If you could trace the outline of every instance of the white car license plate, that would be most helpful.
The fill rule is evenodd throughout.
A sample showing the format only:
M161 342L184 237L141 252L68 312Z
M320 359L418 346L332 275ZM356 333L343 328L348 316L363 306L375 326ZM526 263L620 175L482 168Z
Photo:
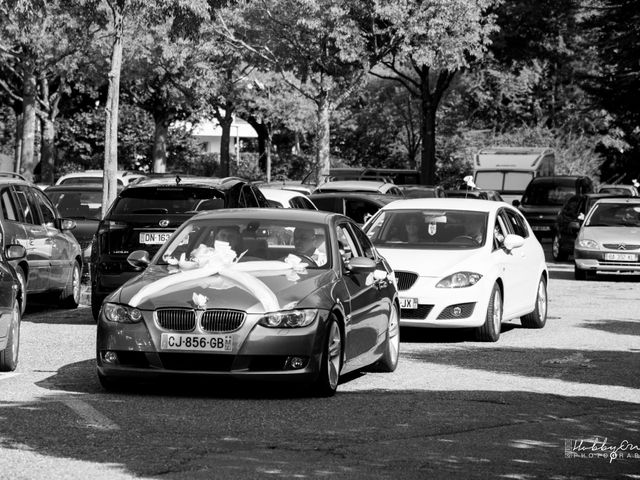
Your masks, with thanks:
M144 244L162 244L166 242L171 236L173 232L146 232L139 234L139 243Z
M416 298L400 298L400 305L401 309L417 309L418 307L418 299Z
M623 253L605 253L605 260L612 261L637 261L638 257L637 254Z
M532 226L532 229L535 231L550 231L550 227L548 226Z
M184 334L162 333L161 338L161 350L168 350L191 351L210 352L214 351L225 352L232 352L232 335L200 335Z

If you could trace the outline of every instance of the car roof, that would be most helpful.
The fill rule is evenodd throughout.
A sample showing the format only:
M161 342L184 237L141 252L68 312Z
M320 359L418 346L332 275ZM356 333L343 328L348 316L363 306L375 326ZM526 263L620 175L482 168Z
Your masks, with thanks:
M280 208L235 208L231 209L223 209L203 212L196 215L191 219L227 219L231 218L244 219L254 219L259 220L263 219L278 220L304 221L322 223L328 223L331 217L337 216L347 218L340 214L330 212L302 209Z
M133 184L130 184L126 189L148 188L176 186L185 187L209 187L224 190L231 188L241 183L250 183L237 177L207 177L172 175L173 176L146 178L142 179ZM178 183L176 177L179 177L180 181Z
M324 188L350 190L361 190L378 191L378 192L386 190L392 186L397 186L391 183L381 181L363 180L340 180L334 181L326 182L318 186L316 190L320 190Z
M449 210L463 210L483 212L492 212L505 207L513 208L505 202L500 202L474 198L417 198L415 199L408 199L396 200L384 206L382 210L438 209Z
M60 185L54 185L48 186L45 190L45 192L49 192L64 191L71 192L78 191L76 192L89 191L103 191L103 186L100 184L64 184ZM117 190L122 190L123 186L119 185Z
M313 201L314 199L333 198L356 199L368 199L381 205L385 205L396 200L401 197L379 193L359 192L353 192L346 191L342 192L331 192L313 193L308 197Z
M594 206L598 204L621 204L640 205L640 197L623 197L617 196L619 197L607 197L599 199L594 204Z

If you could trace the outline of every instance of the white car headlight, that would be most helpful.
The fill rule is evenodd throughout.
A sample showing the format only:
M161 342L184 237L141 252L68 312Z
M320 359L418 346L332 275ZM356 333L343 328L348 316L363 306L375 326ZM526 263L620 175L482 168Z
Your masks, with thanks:
M437 288L461 288L468 287L474 285L482 278L481 274L473 272L457 272L440 280L436 285Z
M258 322L260 325L271 328L294 328L305 327L312 324L318 315L318 309L305 309L303 310L295 310L275 312L264 315Z
M124 305L112 303L105 303L103 306L103 311L107 320L119 323L137 323L142 319L142 315L141 311L135 308Z
M598 242L588 239L582 239L578 241L578 245L583 248L596 249L600 248Z

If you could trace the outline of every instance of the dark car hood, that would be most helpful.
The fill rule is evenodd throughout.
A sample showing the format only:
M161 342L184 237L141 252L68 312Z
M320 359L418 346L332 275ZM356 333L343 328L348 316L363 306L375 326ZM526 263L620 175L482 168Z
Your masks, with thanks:
M199 280L178 281L163 289L144 298L137 307L143 310L151 310L164 307L195 308L194 293L207 297L206 308L227 308L259 313L265 312L265 308L251 288L221 275L216 274ZM337 277L333 270L319 270L309 269L298 273L291 270L280 270L276 272L255 271L246 273L256 278L275 295L280 308L313 307L322 307L318 303L321 290L331 286ZM150 266L145 272L127 282L107 300L129 305L131 298L144 287L156 281L175 274L177 268L169 266Z

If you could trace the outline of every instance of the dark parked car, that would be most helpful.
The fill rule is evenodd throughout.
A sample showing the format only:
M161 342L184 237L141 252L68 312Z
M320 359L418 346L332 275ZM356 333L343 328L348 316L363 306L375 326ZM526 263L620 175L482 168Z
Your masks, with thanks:
M350 192L337 192L335 193L323 193L313 194L309 196L318 209L331 212L339 213L351 218L361 226L374 214L385 205L400 198L394 196L383 194L374 194Z
M144 272L129 281L105 300L99 316L97 331L97 373L103 386L109 390L125 380L156 379L179 375L190 379L211 382L221 378L290 382L310 385L316 395L329 396L335 394L341 375L373 365L379 371L391 372L396 369L399 352L399 307L393 273L385 259L379 256L368 238L353 221L341 215L308 210L282 209L234 209L203 213L188 219L151 261L146 251L131 252L128 260ZM239 252L215 241L223 231L238 231L238 241L249 251L238 259ZM307 241L313 242L310 247L325 252L324 260L317 263L308 256ZM293 232L292 236L279 233Z
M226 208L270 207L267 201L256 185L238 178L204 178L180 176L143 179L122 190L99 225L91 250L91 291L92 312L96 320L104 298L128 280L139 273L138 269L127 263L127 257L132 251L142 249L154 255L182 223L198 212Z
M575 239L582 223L586 215L595 202L602 198L608 198L617 196L618 195L596 193L573 195L565 202L557 216L554 231L554 235L552 245L552 255L555 261L562 261L567 259L569 255L573 255Z
M80 185L72 184L64 184L47 187L45 192L63 218L73 219L76 223L76 227L71 231L79 243L83 253L83 263L87 274L89 264L92 240L97 230L102 214L102 203L103 189L101 185L84 184Z
M590 193L594 192L593 182L590 178L583 176L542 176L532 179L525 190L521 202L515 202L517 206L527 219L535 234L540 238L545 237L552 238L555 234L555 223L558 214L566 200L573 195Z
M18 361L21 315L21 301L22 295L21 286L15 270L9 262L23 259L26 255L26 249L21 245L3 243L4 236L0 228L0 347L0 371L13 371L17 366Z
M22 314L26 308L28 296L34 294L56 294L43 297L43 301L51 297L51 303L71 308L77 308L80 298L81 273L83 264L80 246L71 231L76 225L74 220L61 218L51 201L40 188L14 174L0 174L0 214L5 245L20 244L26 248L26 257L10 259L10 263L14 267L23 292L21 304Z

